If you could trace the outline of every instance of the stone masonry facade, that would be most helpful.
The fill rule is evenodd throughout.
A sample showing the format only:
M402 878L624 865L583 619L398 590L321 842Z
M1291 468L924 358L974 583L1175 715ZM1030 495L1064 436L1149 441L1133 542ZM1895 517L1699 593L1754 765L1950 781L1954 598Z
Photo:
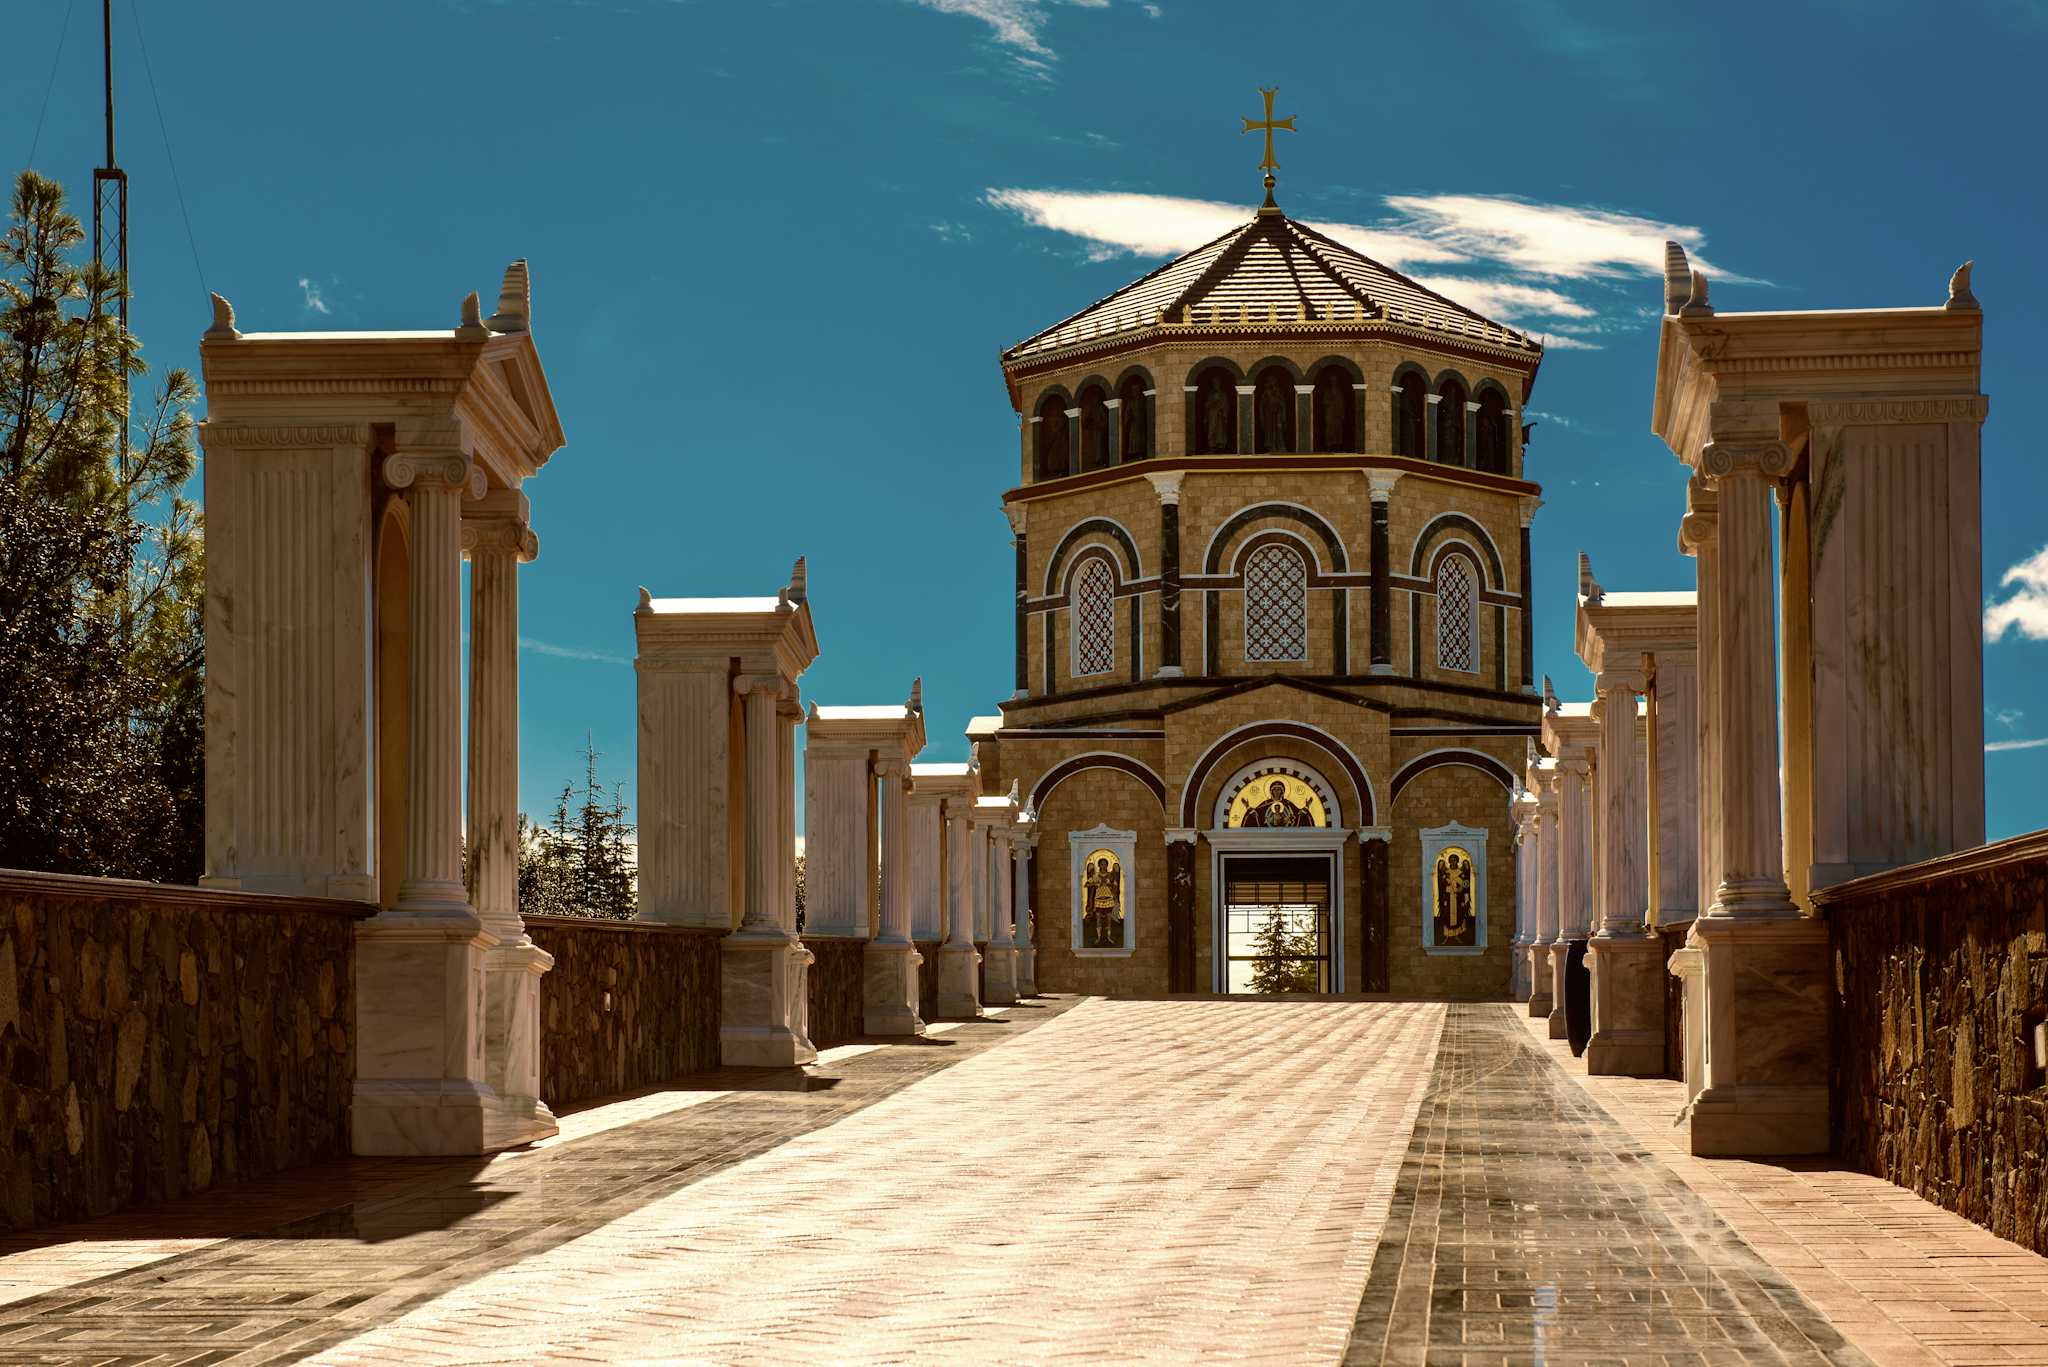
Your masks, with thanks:
M555 959L541 986L541 1095L557 1111L600 1098L630 1092L719 1066L719 930L651 923L537 916L525 918L529 936Z

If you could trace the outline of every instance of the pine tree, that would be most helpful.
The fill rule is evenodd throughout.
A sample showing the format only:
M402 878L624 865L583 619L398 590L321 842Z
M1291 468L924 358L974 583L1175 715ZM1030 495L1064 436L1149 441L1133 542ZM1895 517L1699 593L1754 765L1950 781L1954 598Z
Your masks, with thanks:
M1282 908L1273 907L1254 941L1255 952L1251 977L1252 991L1260 993L1316 992L1319 986L1315 956L1317 949L1313 932L1290 931Z
M564 783L549 824L538 826L520 814L519 895L521 913L527 915L563 915L630 919L637 911L637 864L621 784L607 789L600 780L594 743L586 737L585 772L580 791L575 783Z
M188 373L170 369L138 423L124 410L124 382L147 374L135 338L122 329L116 309L127 282L76 260L86 236L55 182L26 171L15 182L8 227L0 239L0 865L190 882L201 872L203 833L203 572L199 514L179 492L194 471L191 408L197 389Z

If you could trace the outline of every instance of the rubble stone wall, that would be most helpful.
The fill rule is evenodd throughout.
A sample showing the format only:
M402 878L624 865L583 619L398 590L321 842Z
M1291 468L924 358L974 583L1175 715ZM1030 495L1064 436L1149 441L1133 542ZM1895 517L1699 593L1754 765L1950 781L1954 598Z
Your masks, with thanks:
M642 1089L719 1067L721 930L647 922L537 916L525 918L529 937L555 957L555 965L541 980L541 1097L554 1110Z
M0 1139L9 1155L0 1175L0 1230L80 1219L348 1154L354 1064L353 926L375 908L350 902L260 895L105 879L0 871Z
M1834 960L1832 1116L1838 1154L1851 1167L1888 1179L2025 1247L2048 1255L2048 1082L2034 1055L2033 1031L2048 1015L2048 831L1824 889L1814 899L1829 921Z

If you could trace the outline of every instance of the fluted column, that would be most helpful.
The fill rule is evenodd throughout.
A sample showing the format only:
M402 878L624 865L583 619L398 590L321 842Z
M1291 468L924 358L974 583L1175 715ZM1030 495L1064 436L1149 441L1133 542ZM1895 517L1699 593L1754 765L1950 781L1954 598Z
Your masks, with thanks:
M461 515L464 496L482 496L483 472L460 456L416 456L401 454L386 458L384 470L387 482L403 492L411 514L410 663L408 798L405 858L396 910L431 911L468 907L461 874L463 752L461 630Z
M525 498L513 490L490 492L462 522L462 542L471 564L468 838L470 891L479 916L500 941L485 953L485 1074L520 1142L530 1142L558 1132L553 1115L540 1099L540 982L554 960L527 937L518 905L518 565L537 554L538 542L525 523Z
M1637 697L1645 685L1641 673L1608 669L1597 676L1594 712L1600 726L1599 843L1598 932L1602 937L1643 934L1646 908L1639 902L1638 889L1646 885L1647 812L1645 795L1646 769L1638 738Z
M939 979L936 1015L946 1019L975 1018L981 1015L979 977L981 957L975 945L975 853L980 840L968 813L974 798L970 795L946 798L943 815L948 865L947 912L947 936L939 952Z
M1570 757L1558 761L1558 898L1557 931L1551 955L1553 1005L1548 1025L1551 1038L1568 1037L1568 968L1573 942L1589 938L1591 853L1590 764L1584 757Z
M881 861L882 898L879 939L893 943L910 943L910 901L908 825L908 762L887 756L877 759L875 766L881 789L882 840Z
M779 787L777 704L783 683L776 675L742 675L735 678L732 688L741 696L745 745L746 798L743 818L747 875L741 929L762 930L780 928L779 903L782 879L775 855L781 826L775 810Z
M1528 1010L1531 1018L1549 1019L1555 1002L1551 950L1557 938L1558 864L1557 800L1551 779L1545 778L1537 789L1536 848L1533 874L1537 890L1536 915L1530 952L1531 995Z
M881 789L881 902L878 935L864 947L864 1032L871 1035L923 1035L925 1025L919 1014L919 968L923 960L911 940L908 778L909 762L898 755L882 755L874 762Z
M792 936L796 933L795 869L796 757L795 729L804 716L793 684L785 683L776 706L775 785L775 843L772 860L777 879L777 890L774 911L776 924Z
M991 930L989 940L991 947L1014 948L1014 910L1012 896L1010 833L1004 828L992 828L989 834L989 885L991 901Z
M1005 1006L1017 1000L1016 953L1012 920L1012 889L1009 863L1011 808L987 808L977 821L981 867L980 883L988 911L989 929L984 955L983 990L987 1003Z
M1017 990L1020 996L1036 995L1035 966L1036 953L1031 921L1033 909L1031 902L1031 866L1037 839L1035 821L1021 820L1011 835L1013 883L1012 905L1014 940L1017 950Z
M1720 820L1721 771L1717 698L1720 690L1718 495L1697 475L1688 487L1688 509L1681 526L1681 546L1695 558L1697 591L1696 645L1697 679L1697 793L1698 883L1694 908L1701 914L1713 905L1721 879Z

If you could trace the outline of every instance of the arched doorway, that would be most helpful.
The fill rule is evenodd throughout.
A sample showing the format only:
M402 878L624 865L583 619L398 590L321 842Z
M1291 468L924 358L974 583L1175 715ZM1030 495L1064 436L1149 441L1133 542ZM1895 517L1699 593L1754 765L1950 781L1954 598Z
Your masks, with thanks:
M1340 991L1343 983L1342 900L1346 831L1335 792L1321 772L1298 760L1274 757L1241 767L1220 789L1208 838L1213 854L1215 990L1249 994L1319 994Z

